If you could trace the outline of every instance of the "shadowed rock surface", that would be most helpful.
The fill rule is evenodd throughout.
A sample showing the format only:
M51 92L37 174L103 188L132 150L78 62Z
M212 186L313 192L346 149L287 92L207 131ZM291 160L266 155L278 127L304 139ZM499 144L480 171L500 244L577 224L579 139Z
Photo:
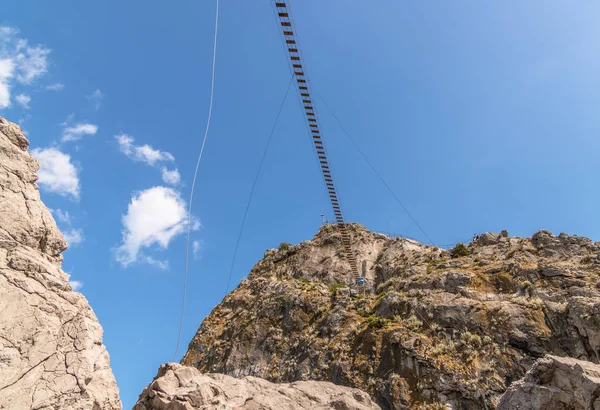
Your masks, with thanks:
M369 231L356 223L349 226L353 250L361 266L364 260L366 278L372 289L364 296L353 289L350 267L345 259L341 235L336 226L323 226L312 240L267 251L245 280L217 306L201 325L181 363L205 372L219 372L237 377L256 376L278 383L302 380L323 380L360 389L369 393L383 409L490 409L495 408L508 385L523 377L536 360L548 354L567 356L598 363L600 355L600 247L587 238L540 231L530 238L510 237L507 232L483 234L477 242L451 252L403 238L393 238Z
M326 382L305 381L288 384L276 384L254 377L238 379L222 374L202 374L196 369L174 363L169 363L160 367L157 377L143 392L133 410L209 410L232 409L259 410L294 410L299 409L324 410L328 409L343 410L380 410L379 406L372 402L369 395L357 389L339 386Z
M523 379L513 383L502 398L497 410L600 410L600 365L574 359L548 355L544 359L539 359L527 373Z
M110 368L109 357L102 343L102 328L84 296L73 291L68 283L68 275L61 270L62 254L67 245L50 213L42 202L36 184L38 163L27 151L29 143L18 126L0 117L0 409L34 409L111 410L121 409L117 386Z

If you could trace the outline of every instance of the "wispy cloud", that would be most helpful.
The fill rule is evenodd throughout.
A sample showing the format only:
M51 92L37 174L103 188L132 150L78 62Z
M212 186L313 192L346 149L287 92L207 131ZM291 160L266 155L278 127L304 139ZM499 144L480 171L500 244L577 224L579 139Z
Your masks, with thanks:
M141 255L139 258L140 261L151 265L156 267L161 270L165 270L163 271L169 270L169 262L166 260L158 260L151 257L145 255Z
M87 96L86 98L91 101L94 106L95 110L99 110L100 107L103 99L104 98L104 94L98 89L96 89L93 93Z
M83 287L83 283L82 281L74 280L69 280L68 282L69 284L73 290L73 291L77 291L81 289Z
M168 263L164 261L158 261L150 257L141 254L141 249L157 246L166 249L173 238L183 233L187 225L186 210L186 204L177 191L163 186L156 186L133 195L126 214L122 217L123 229L122 243L116 250L116 260L125 267L137 261L141 261L155 265L162 269L168 268Z
M69 246L75 246L81 244L84 240L83 231L80 229L71 229L63 232L63 235Z
M177 185L180 183L181 177L177 169L172 170L168 170L165 166L161 168L161 173L163 181L168 184L173 185Z
M14 68L14 64L12 60L8 59L0 59L0 109L9 107L11 105L10 96L10 80L13 76Z
M47 57L51 50L41 46L29 47L27 44L27 40L19 40L18 47L19 52L16 57L17 74L16 79L23 84L30 84L37 78L47 72Z
M62 142L76 141L81 139L84 135L95 135L98 129L97 125L92 124L88 123L80 123L73 126L69 126L64 129L62 138L61 139Z
M134 142L135 142L134 138L126 134L114 136L117 141L120 151L135 161L143 162L149 165L154 165L159 162L171 162L175 160L172 154L154 148L147 144L141 145L135 145Z
M36 80L47 72L48 66L48 56L51 50L42 45L30 46L28 40L18 37L19 30L13 27L4 26L0 26L0 109L9 107L11 104L10 98L11 96L10 91L13 79L25 86L30 85Z
M194 259L198 259L200 256L202 249L202 244L200 241L196 240L194 240L192 245L193 255Z
M51 84L45 87L46 90L51 91L60 91L64 89L65 85L61 83L53 83L55 84Z
M40 168L38 172L38 183L44 190L75 199L79 199L80 187L79 183L78 170L72 163L69 155L55 148L48 148L44 149L36 148L31 151L34 156L40 163Z
M125 134L115 136L119 149L123 153L136 162L141 162L151 166L157 166L161 163L172 163L175 159L171 153L156 149L147 144L141 145L135 145L135 139L129 135ZM178 169L170 169L165 166L160 167L162 180L167 184L172 185L178 185L182 179Z
M51 210L52 214L57 218L59 222L69 225L71 224L71 216L68 211L64 211L60 209L55 209L57 210Z
M30 108L29 104L31 101L31 97L25 94L20 94L15 97L16 102L23 107L23 108L28 109Z

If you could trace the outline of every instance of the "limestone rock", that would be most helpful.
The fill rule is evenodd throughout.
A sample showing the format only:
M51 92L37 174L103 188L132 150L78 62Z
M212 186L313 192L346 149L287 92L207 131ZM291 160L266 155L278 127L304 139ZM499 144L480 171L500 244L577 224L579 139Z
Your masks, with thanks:
M0 117L0 409L35 409L112 410L121 409L117 386L110 368L109 357L102 343L102 328L84 296L73 291L68 283L68 275L61 270L62 253L67 246L50 213L41 200L35 181L39 163L27 152L28 142L19 127Z
M168 363L160 367L158 374L151 384L144 390L133 410L211 410L230 409L259 410L298 410L302 409L321 410L380 410L379 406L372 402L368 394L356 389L340 386L327 382L304 381L287 384L275 384L256 377L247 377L240 379L221 374L202 374L197 369L173 363Z
M381 408L393 410L444 407L465 410L494 408L509 385L523 376L537 360L547 354L572 357L596 363L600 362L600 265L598 261L600 246L586 238L542 231L529 238L511 237L506 233L481 235L479 241L468 245L469 255L453 258L446 251L405 238L393 238L371 232L357 224L348 224L352 249L360 266L366 265L367 292L364 296L355 288L338 226L323 226L313 239L285 249L269 249L243 282L222 301L202 323L181 363L205 372L218 372L237 377L254 376L278 383L306 380L319 380L361 389L371 395Z
M548 355L535 363L531 370L527 372L524 378L513 383L508 389L500 401L496 410L600 410L600 365L575 359Z

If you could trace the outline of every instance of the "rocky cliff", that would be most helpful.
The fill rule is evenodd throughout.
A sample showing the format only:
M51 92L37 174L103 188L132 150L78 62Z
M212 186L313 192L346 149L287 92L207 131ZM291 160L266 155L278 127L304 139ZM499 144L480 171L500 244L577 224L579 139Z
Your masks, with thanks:
M312 240L293 246L282 244L279 249L269 250L241 284L223 300L203 322L181 363L208 372L218 372L238 377L257 376L275 382L289 382L301 380L324 380L365 390L385 409L474 409L494 409L507 387L525 374L537 359L548 353L599 363L600 357L600 245L586 238L540 231L530 238L509 237L507 233L482 235L476 243L447 251L410 240L373 233L354 223L350 227L353 249L371 288L365 295L353 288L349 265L346 261L340 233L336 226L323 226Z
M41 201L35 181L39 163L27 152L28 142L19 127L0 117L0 409L41 409L106 410L121 409L117 386L110 368L109 357L102 343L102 328L84 296L73 291L68 283L68 275L61 270L62 253L67 246L50 213Z

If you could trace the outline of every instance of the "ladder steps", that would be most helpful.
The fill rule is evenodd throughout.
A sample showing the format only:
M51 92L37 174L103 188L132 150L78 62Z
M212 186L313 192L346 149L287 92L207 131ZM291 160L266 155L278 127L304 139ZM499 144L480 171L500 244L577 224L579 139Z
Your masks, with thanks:
M285 39L285 44L289 45L287 49L294 71L300 95L304 104L305 115L313 138L313 142L317 152L318 161L323 175L328 193L334 213L341 235L346 257L349 263L355 280L358 281L360 276L358 271L357 262L351 248L351 237L343 217L338 196L331 173L328 159L323 144L319 124L317 120L314 108L314 100L311 95L308 78L306 74L305 66L302 61L295 29L289 8L285 2L277 1L273 1L280 21L280 27ZM363 285L359 286L364 290Z

